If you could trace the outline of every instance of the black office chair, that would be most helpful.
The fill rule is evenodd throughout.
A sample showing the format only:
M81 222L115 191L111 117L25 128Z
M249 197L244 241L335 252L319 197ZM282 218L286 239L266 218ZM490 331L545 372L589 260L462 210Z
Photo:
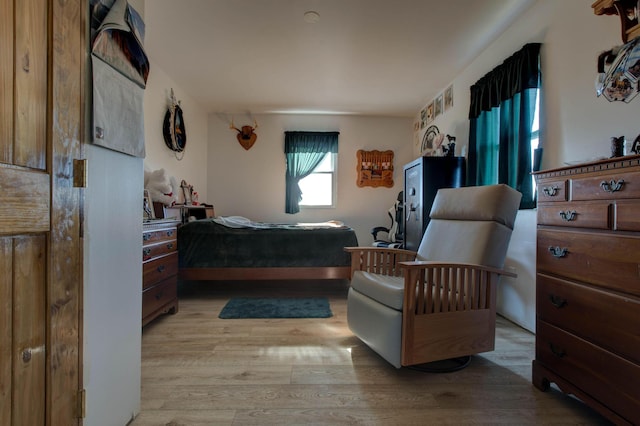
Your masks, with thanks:
M400 191L396 200L392 207L388 210L388 214L391 219L391 225L389 228L380 226L373 228L371 232L374 239L373 247L380 247L403 248L404 231L403 208L404 199L403 196L403 191ZM379 238L378 233L385 233L387 239Z

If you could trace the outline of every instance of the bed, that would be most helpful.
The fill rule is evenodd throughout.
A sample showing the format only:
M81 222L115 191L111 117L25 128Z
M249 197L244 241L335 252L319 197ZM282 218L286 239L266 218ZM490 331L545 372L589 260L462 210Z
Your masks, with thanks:
M179 277L184 280L266 280L289 279L350 279L350 254L344 251L344 247L358 245L354 230L336 221L302 224L274 224L254 222L242 217L232 216L192 221L180 227L178 234Z

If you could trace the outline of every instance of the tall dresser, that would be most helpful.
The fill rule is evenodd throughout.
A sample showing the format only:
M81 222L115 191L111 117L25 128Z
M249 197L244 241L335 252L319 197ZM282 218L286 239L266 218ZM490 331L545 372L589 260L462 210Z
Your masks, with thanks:
M640 156L628 156L535 173L538 197L536 312L536 350L532 374L533 384L544 392L553 381L563 391L574 395L617 424L640 424Z
M142 326L146 325L152 320L165 313L176 313L178 309L177 284L178 264L177 239L177 227L180 222L173 220L152 220L143 224L143 251L142 255L143 267L142 310Z

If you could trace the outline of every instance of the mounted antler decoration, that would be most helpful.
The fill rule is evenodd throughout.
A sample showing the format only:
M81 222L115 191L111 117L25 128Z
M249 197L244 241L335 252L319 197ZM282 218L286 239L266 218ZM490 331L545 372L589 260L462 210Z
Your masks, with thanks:
M230 125L230 129L234 129L238 132L237 137L238 141L242 146L245 150L249 150L255 143L257 138L257 134L255 133L255 129L257 129L258 125L257 121L254 118L254 125L252 126L247 125L243 126L239 129L235 127L232 120Z

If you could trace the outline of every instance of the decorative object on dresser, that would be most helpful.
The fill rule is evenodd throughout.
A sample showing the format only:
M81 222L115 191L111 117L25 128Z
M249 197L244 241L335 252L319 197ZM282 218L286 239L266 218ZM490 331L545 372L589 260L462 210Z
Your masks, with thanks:
M178 262L177 241L177 228L178 222L174 220L152 220L143 223L143 251L142 256L143 264L142 307L142 326L146 325L151 321L161 315L167 313L175 314L178 310L177 285Z
M144 189L143 202L143 220L147 220L154 219L155 217L153 205L150 197L149 194L148 190Z
M640 135L638 135L633 142L630 149L628 154L633 155L640 155Z
M460 187L465 185L466 179L465 157L442 157L422 156L404 166L404 249L416 251L428 224L430 210L438 189Z
M535 173L538 191L537 265L536 294L536 356L533 362L532 380L535 386L545 392L553 381L566 393L571 393L617 424L640 424L640 291L640 156L626 156Z

